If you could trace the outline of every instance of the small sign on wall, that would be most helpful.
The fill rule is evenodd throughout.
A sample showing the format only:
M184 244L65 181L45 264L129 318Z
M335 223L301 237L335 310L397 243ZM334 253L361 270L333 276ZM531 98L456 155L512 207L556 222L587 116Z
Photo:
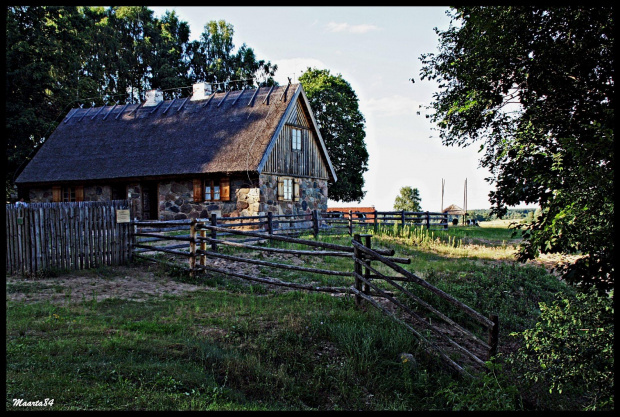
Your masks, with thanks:
M120 209L116 210L116 222L119 223L129 223L130 221L130 210L128 209Z

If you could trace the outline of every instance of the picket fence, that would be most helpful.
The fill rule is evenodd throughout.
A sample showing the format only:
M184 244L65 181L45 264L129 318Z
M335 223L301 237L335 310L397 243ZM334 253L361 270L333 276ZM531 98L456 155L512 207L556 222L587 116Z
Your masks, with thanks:
M116 265L126 263L131 255L131 223L117 222L117 211L129 209L128 200L115 200L106 202L85 202L10 204L6 204L6 273L11 274L34 274L57 270L77 270L97 267L103 265Z

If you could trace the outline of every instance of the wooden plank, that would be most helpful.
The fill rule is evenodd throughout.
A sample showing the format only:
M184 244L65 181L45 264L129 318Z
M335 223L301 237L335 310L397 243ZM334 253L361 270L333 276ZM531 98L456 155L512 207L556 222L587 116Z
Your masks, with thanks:
M103 118L103 120L106 120L107 118L118 105L118 100L114 105L106 114Z
M231 261L247 263L283 269L328 275L341 276L351 276L351 272L347 271L336 271L316 268L312 268L293 265L283 264L272 262L240 257L207 251L198 251L199 254L211 257L226 259Z
M418 339L422 341L425 347L432 349L434 352L438 353L443 360L459 373L469 375L464 369L450 358L448 356L443 350L429 341L409 325L395 316L395 315L383 307L371 297L358 290L351 286L351 291L356 295L364 299L388 316L418 337Z
M374 251L367 248L358 242L352 241L353 246L356 247L369 256L382 262L397 272L412 279L418 284L434 293L460 309L486 327L489 328L493 326L493 322L479 313L450 295L432 285L423 279L408 271L393 262L389 259L382 256Z
M120 111L115 118L115 120L119 118L129 105L131 103L126 103L122 109Z

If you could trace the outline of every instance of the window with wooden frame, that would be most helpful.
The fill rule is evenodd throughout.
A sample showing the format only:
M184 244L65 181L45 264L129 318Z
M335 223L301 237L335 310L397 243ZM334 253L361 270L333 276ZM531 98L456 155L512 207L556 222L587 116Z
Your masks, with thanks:
M295 128L291 128L291 147L293 151L301 151L302 149L301 141L302 135L302 129Z
M277 197L279 201L300 201L300 185L298 180L291 178L283 177L278 180L277 187Z
M52 186L52 202L77 202L84 201L84 186Z
M230 201L230 181L228 177L224 177L220 179L195 179L194 182L193 192L194 196L194 202L209 201Z

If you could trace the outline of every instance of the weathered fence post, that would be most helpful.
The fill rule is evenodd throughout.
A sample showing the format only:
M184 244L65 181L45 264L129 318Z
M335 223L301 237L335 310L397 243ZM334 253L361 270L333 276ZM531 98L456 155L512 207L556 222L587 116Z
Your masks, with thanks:
M217 227L217 215L214 213L212 213L210 218L211 222L211 226ZM211 247L212 251L216 252L218 251L216 242L212 241L211 243ZM216 230L212 229L211 232L211 238L215 240L216 238L217 240L217 234Z
M319 230L319 211L315 208L312 212L312 220L314 239L318 238Z
M192 218L190 225L190 255L189 259L190 277L195 277L196 255L196 220Z
M426 211L426 223L427 229L430 229L430 215L428 211Z
M401 216L402 230L404 230L405 222L405 211L404 208L401 212Z
M493 314L488 317L493 323L493 327L490 328L488 334L488 344L490 348L487 359L489 360L497 354L498 343L499 331L499 320L497 314Z
M267 224L268 234L273 234L273 213L271 212L267 212Z
M203 254L201 254L200 259L200 265L205 267L206 263L206 256ZM202 239L201 239L200 244L200 250L202 251L206 251L206 241ZM202 228L200 230L200 237L205 239L206 235L206 229Z
M373 227L375 235L377 233L378 223L377 215L377 211L375 209L374 214L374 227Z
M365 238L365 246L370 249L371 249L371 236L370 234L366 234L362 236ZM364 269L364 276L366 280L370 281L370 270L367 266ZM370 293L370 287L368 284L364 283L363 288L363 293L369 295ZM371 262L371 260L370 259L365 259L369 267Z
M353 236L353 223L352 210L349 210L349 225L348 223L349 229L349 235L352 236Z
M362 274L362 266L356 261L362 259L362 255L358 248L354 245L354 261L355 281L354 286L357 291L362 291L362 283L358 276ZM361 296L356 294L355 300L357 307L361 305L362 300ZM354 240L361 243L361 239L360 234L354 234Z

